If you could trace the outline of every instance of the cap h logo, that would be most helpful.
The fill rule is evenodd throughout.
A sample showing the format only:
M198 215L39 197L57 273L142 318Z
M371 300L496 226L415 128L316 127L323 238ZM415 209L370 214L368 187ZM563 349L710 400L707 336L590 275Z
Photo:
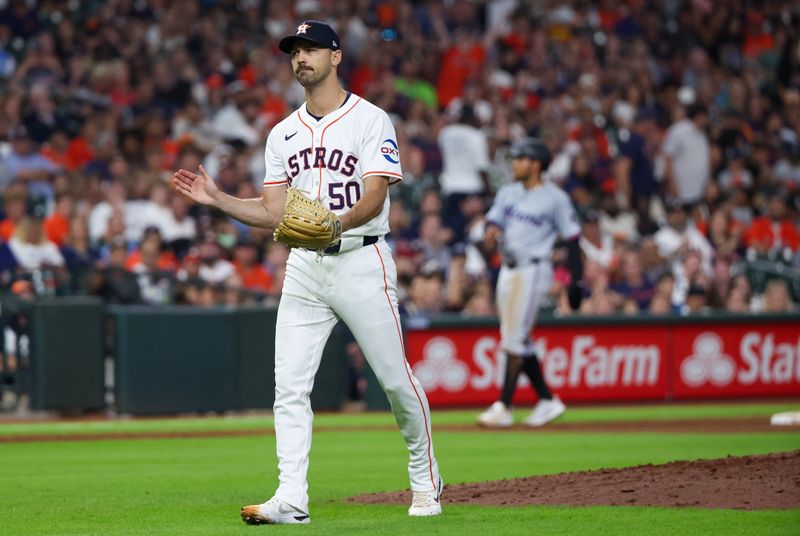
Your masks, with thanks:
M723 353L724 349L721 338L714 333L706 332L697 336L693 344L693 353L684 360L680 368L681 377L685 384L691 387L698 387L710 381L713 385L721 387L729 384L733 381L736 369L735 362L732 357Z
M302 24L297 27L297 29L296 33L299 34L306 34L307 30L312 27L304 22Z

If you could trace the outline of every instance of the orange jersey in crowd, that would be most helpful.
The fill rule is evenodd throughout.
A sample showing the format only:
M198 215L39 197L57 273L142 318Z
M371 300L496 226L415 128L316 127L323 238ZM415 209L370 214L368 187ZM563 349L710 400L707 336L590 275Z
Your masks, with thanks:
M273 283L273 278L265 268L260 265L256 265L249 269L243 267L237 263L234 263L237 273L242 280L242 283L245 288L255 290L259 290L265 292L269 292Z
M771 218L765 217L755 219L747 231L744 236L745 243L749 246L755 245L757 243L766 245L767 249L772 249L779 240L784 247L788 247L793 251L798 251L800 248L800 234L797 229L790 221L786 220L779 222L774 222Z
M15 229L15 223L9 219L5 219L0 222L0 237L4 240L2 241L8 242L12 237L14 233Z
M164 271L176 271L179 266L177 259L172 251L162 251L159 255L157 262L157 269ZM126 270L131 271L135 266L141 262L141 256L140 251L136 249L128 255L125 261L124 266Z
M55 213L44 221L44 230L48 239L59 247L63 246L67 236L68 236L70 227L69 219L60 214Z

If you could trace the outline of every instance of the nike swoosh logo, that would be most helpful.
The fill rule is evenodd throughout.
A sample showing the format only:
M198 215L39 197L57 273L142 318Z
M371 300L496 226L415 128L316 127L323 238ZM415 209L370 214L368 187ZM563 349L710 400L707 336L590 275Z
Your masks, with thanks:
M438 496L434 497L435 502L438 503L439 503L439 496L437 495Z
M287 141L289 140L297 134L297 130L296 132L290 135L285 135L285 141Z
M302 521L308 518L310 516L306 515L297 515L299 516L294 516L294 519L298 521Z

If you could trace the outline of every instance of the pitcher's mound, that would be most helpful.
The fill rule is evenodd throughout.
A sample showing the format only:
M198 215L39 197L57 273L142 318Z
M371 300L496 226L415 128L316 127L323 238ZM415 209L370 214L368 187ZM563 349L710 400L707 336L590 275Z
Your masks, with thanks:
M560 505L577 506L610 505L674 507L724 508L749 510L762 509L789 509L800 508L800 450L786 453L738 457L730 456L723 459L673 462L661 465L647 465L618 469L608 469L446 486L443 496L444 504L465 504L514 506L535 505ZM406 504L410 499L410 491L364 495L350 498L350 502Z

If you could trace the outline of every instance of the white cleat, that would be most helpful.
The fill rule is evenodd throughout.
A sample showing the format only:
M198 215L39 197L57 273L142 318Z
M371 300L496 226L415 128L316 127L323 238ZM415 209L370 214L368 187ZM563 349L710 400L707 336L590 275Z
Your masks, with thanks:
M525 418L523 422L526 426L535 427L542 426L554 420L560 416L565 412L566 407L558 396L554 396L552 400L540 400L534 408L529 416Z
M241 516L244 522L251 525L268 524L306 524L310 523L310 518L308 514L299 510L277 498L273 497L264 503L255 505L244 506L241 510Z
M443 481L439 476L438 485L438 489L435 491L413 492L413 496L411 505L408 511L408 516L436 516L442 514L441 499L441 494L443 487Z
M510 409L501 401L497 401L491 405L488 409L479 415L477 421L482 426L492 428L507 428L513 426L513 415Z

